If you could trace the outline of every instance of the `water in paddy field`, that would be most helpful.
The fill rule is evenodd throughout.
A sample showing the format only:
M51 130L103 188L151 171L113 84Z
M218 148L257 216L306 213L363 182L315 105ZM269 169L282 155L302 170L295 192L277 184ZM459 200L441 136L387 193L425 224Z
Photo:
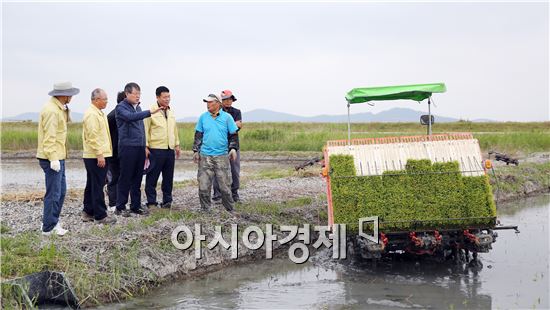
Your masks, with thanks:
M37 159L3 159L0 164L1 178L1 187L3 192L14 192L44 190L45 177ZM84 188L86 183L86 171L84 166L83 159L74 159L66 160L66 178L68 188ZM197 164L194 164L190 159L186 160L182 159L176 161L174 175L174 182L197 179ZM292 163L287 163L283 164L275 162L241 161L242 171L241 176L246 176L265 169L292 167ZM162 175L158 180L162 180ZM145 182L145 178L143 178L143 183Z
M549 308L549 224L550 194L499 206L499 218L504 225L518 224L521 233L517 234L512 231L498 231L499 236L490 253L479 254L483 267L474 268L449 262L440 264L425 261L395 260L391 262L381 262L377 266L352 260L340 261L331 259L331 251L319 251L306 264L296 265L286 257L270 260L262 260L244 265L231 267L197 278L179 281L153 291L147 296L119 304L112 304L104 308L125 309L219 309L232 308L255 309L319 309L406 309L410 308L431 309L472 309Z

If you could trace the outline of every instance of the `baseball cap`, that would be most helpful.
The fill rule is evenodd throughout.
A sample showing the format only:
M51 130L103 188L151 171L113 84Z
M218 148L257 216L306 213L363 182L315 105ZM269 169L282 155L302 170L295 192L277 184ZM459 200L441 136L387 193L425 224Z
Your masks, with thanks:
M209 102L216 101L221 102L221 100L218 95L213 94L209 94L206 98L203 99L204 102Z
M231 90L225 90L221 92L221 98L223 99L227 99L232 98L233 101L237 101L237 99L233 94Z

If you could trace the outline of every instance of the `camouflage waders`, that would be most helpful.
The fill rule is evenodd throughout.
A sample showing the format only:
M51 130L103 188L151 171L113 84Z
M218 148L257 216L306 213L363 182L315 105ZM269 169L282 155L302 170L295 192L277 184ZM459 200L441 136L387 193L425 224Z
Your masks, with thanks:
M231 175L230 164L228 155L210 156L200 154L200 158L197 178L199 183L199 197L202 210L208 210L211 205L211 191L213 179L216 178L220 188L222 199L222 203L226 210L230 211L233 210L234 202L232 198L231 189L230 189L232 181Z

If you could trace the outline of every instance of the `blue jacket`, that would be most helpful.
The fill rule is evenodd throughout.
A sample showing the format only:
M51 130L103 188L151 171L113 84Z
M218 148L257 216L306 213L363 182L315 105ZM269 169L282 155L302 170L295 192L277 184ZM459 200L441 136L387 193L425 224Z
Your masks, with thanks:
M139 105L135 108L125 99L116 106L115 113L116 122L118 129L118 146L119 150L125 146L146 146L145 130L144 127L143 119L151 116L150 110L142 111Z

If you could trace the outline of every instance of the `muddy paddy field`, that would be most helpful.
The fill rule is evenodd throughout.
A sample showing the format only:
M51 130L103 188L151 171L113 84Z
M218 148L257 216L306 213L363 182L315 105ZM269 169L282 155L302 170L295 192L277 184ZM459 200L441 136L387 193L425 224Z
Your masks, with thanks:
M82 306L109 309L173 308L177 309L264 308L301 309L357 309L364 308L387 309L419 308L424 309L549 308L549 235L548 231L550 202L548 179L549 166L547 154L531 156L519 167L497 166L493 184L498 180L501 201L498 205L498 217L503 224L519 225L521 233L501 231L490 253L480 255L481 266L402 259L380 262L377 266L354 259L336 260L331 258L332 250L312 251L310 260L303 264L295 264L289 260L286 247L275 244L275 257L270 260L265 259L265 251L239 248L239 260L232 260L226 252L203 249L203 258L196 260L192 249L184 251L178 250L170 243L170 233L179 225L202 224L208 241L214 235L214 225L238 224L243 227L271 223L275 225L296 224L326 225L326 184L319 176L320 166L313 166L301 172L294 172L293 167L312 154L288 158L263 158L242 156L242 202L233 213L226 212L221 205L215 205L210 214L199 213L196 177L196 166L188 160L176 161L174 205L171 211L159 210L146 217L119 218L115 226L103 226L80 222L81 201L84 184L82 160L68 160L67 166L68 194L60 219L71 232L62 238L45 238L39 235L42 207L43 175L35 159L9 158L2 159L2 280L48 268L64 271L74 288Z

